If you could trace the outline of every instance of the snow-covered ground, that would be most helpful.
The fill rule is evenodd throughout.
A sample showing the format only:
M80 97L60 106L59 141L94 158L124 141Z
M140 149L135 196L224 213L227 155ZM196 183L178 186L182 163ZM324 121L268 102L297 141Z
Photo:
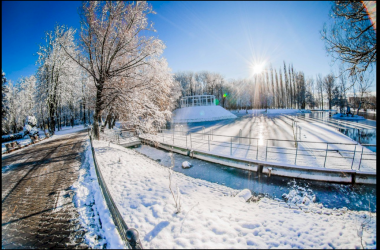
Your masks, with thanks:
M121 131L118 127L115 127L112 129L105 128L103 133L100 133L100 138L103 140L109 141L115 143L115 144L124 145L130 143L139 141L139 138L132 133L130 132L125 131Z
M79 177L76 183L74 183L73 188L75 192L74 201L79 213L79 219L82 225L86 230L84 237L87 244L92 248L101 248L105 247L108 249L121 249L125 247L120 237L110 214L110 212L104 199L101 192L94 166L94 162L89 139L86 141L85 160L82 165L79 172Z
M337 210L326 208L321 204L314 203L312 197L307 198L307 191L296 187L289 193L284 195L289 201L275 199L263 198L256 202L245 202L242 197L233 197L242 190L236 190L217 184L198 179L192 178L176 172L172 172L172 185L175 198L177 193L177 187L180 194L181 212L177 213L172 194L169 189L169 174L168 169L132 150L102 141L94 141L96 155L108 187L127 225L138 229L142 243L144 248L361 248L361 242L360 235L362 235L364 248L376 248L376 213L349 211L342 209ZM365 231L361 230L361 225L365 225Z
M236 118L236 116L222 107L220 106L196 106L190 107L180 108L173 111L173 118L172 122L175 123L200 122L207 121L213 121L227 119L232 119Z
M252 121L243 120L237 121L232 125L229 124L210 131L210 128L201 131L190 135L186 135L178 131L174 133L174 141L172 131L166 131L157 135L142 135L142 137L149 138L167 144L172 144L186 148L190 148L209 152L234 158L242 158L301 166L336 169L352 169L357 170L360 163L360 170L373 172L376 171L376 160L366 160L369 159L376 159L376 155L369 149L358 144L353 140L330 126L317 122L310 122L285 115L274 118L269 118L265 116L254 117L250 126L246 124ZM242 130L242 137L250 137L255 139L242 138L238 138L240 127ZM293 118L297 123L297 127L292 128ZM295 145L295 138L298 142L298 150ZM327 146L326 142L329 142L327 157L326 152ZM361 157L362 149L364 154L372 154Z
M231 112L240 114L244 115L245 114L252 114L256 115L261 114L287 114L306 113L311 113L311 111L310 110L300 109L252 109L244 110L246 109L242 109L238 110L231 110Z

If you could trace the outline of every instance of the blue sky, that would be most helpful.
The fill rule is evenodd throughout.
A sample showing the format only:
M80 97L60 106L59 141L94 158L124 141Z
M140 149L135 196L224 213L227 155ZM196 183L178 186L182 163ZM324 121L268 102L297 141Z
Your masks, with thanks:
M164 54L173 72L184 71L197 71L206 70L220 73L228 79L235 78L244 78L252 76L252 64L259 62L271 63L276 68L283 67L283 60L287 63L293 63L295 69L303 71L307 77L321 73L325 75L338 69L338 63L332 65L331 60L324 48L324 44L319 35L324 23L329 21L330 2L249 2L245 1L239 2L222 1L218 2L200 2L150 2L157 14L149 16L149 20L154 22L154 26L157 31L156 35L165 43L166 47ZM55 23L63 24L80 29L78 10L81 2L6 2L2 1L2 66L7 78L15 81L22 76L28 76L35 73L36 67L38 45L44 42L45 31L53 30Z

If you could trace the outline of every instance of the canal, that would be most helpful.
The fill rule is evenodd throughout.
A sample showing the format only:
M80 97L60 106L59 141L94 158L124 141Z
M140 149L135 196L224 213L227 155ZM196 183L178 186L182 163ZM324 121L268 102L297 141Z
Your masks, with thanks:
M277 198L282 199L283 194L288 194L292 189L301 190L308 190L309 195L315 195L317 203L322 203L325 207L334 208L339 208L346 207L351 210L364 211L376 211L376 185L371 185L327 183L319 181L306 180L275 176L270 176L250 171L233 168L218 164L190 158L190 157L174 153L174 165L173 170L184 174L191 177L205 180L227 186L234 189L250 189L252 193L265 195L271 198ZM241 127L243 136L254 135L251 137L262 136L264 140L274 135L283 139L289 139L288 125L280 122L277 117L270 117L261 114L255 115L238 115L238 119L195 123L182 124L183 131L199 132L203 130L212 128L215 134L232 135L237 135ZM347 126L340 125L339 131L349 137L363 144L376 144L376 121L367 119L366 120L348 121ZM164 166L169 167L171 164L170 152L145 145L143 145L135 149L135 150L157 161ZM321 122L336 122L336 119L329 118L329 112L313 112L306 114L300 114L301 117L316 119ZM192 163L193 167L189 169L183 169L182 164L185 160ZM368 128L355 129L349 126L349 124L355 124L367 126ZM376 152L376 147L369 147L372 151ZM173 127L170 123L168 128Z
M263 194L270 198L277 198L282 199L283 194L287 194L292 190L307 190L309 196L316 195L316 203L322 203L325 207L332 208L341 208L346 207L351 210L364 211L368 211L369 207L372 212L376 212L376 185L353 185L349 184L327 183L319 181L306 180L284 177L262 174L258 173L225 166L196 159L173 152L174 158L174 165L173 170L194 178L202 179L213 183L217 183L235 189L249 189L254 195ZM152 147L147 145L142 145L135 150L152 159L158 161L162 166L170 167L171 161L170 152ZM182 169L182 162L187 161L192 163L193 167L186 169Z

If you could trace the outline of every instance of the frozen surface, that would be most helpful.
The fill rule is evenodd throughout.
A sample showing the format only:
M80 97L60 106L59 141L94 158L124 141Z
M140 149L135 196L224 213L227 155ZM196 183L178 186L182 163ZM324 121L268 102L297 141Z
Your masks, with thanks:
M350 211L345 209L336 210L325 208L320 204L314 202L305 196L307 200L296 192L289 195L294 201L294 205L283 201L263 198L257 202L248 203L234 196L241 190L232 189L221 185L190 177L174 172L172 186L178 187L181 193L182 213L176 214L173 198L169 190L168 169L134 151L116 145L101 141L95 141L95 145L97 157L103 174L112 195L127 225L138 229L144 248L361 248L359 233L363 235L363 243L366 248L376 248L376 213ZM362 233L360 229L361 222L365 224L366 228Z
M222 107L220 106L193 106L195 107L190 107L180 108L173 111L173 123L178 123L197 122L210 121L228 119L232 119L236 118L236 116Z

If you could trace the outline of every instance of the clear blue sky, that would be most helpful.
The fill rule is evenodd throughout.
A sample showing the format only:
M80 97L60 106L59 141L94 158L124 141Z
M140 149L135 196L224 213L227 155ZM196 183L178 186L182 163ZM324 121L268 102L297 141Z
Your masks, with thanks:
M283 67L283 59L288 63L293 63L295 69L303 71L306 76L314 76L318 73L327 74L332 70L336 71L338 64L332 65L331 58L325 53L324 44L319 35L324 23L329 21L329 13L331 2L245 2L236 2L222 1L220 2L150 2L157 14L149 16L149 20L154 21L157 36L164 42L167 47L164 53L173 72L192 70L197 71L206 70L220 73L228 79L233 78L246 78L252 74L251 63L265 61L277 68ZM2 1L2 68L8 78L15 82L20 76L28 76L35 73L37 57L38 45L44 42L45 31L53 29L56 23L63 24L79 29L80 25L78 11L81 2L6 2Z

